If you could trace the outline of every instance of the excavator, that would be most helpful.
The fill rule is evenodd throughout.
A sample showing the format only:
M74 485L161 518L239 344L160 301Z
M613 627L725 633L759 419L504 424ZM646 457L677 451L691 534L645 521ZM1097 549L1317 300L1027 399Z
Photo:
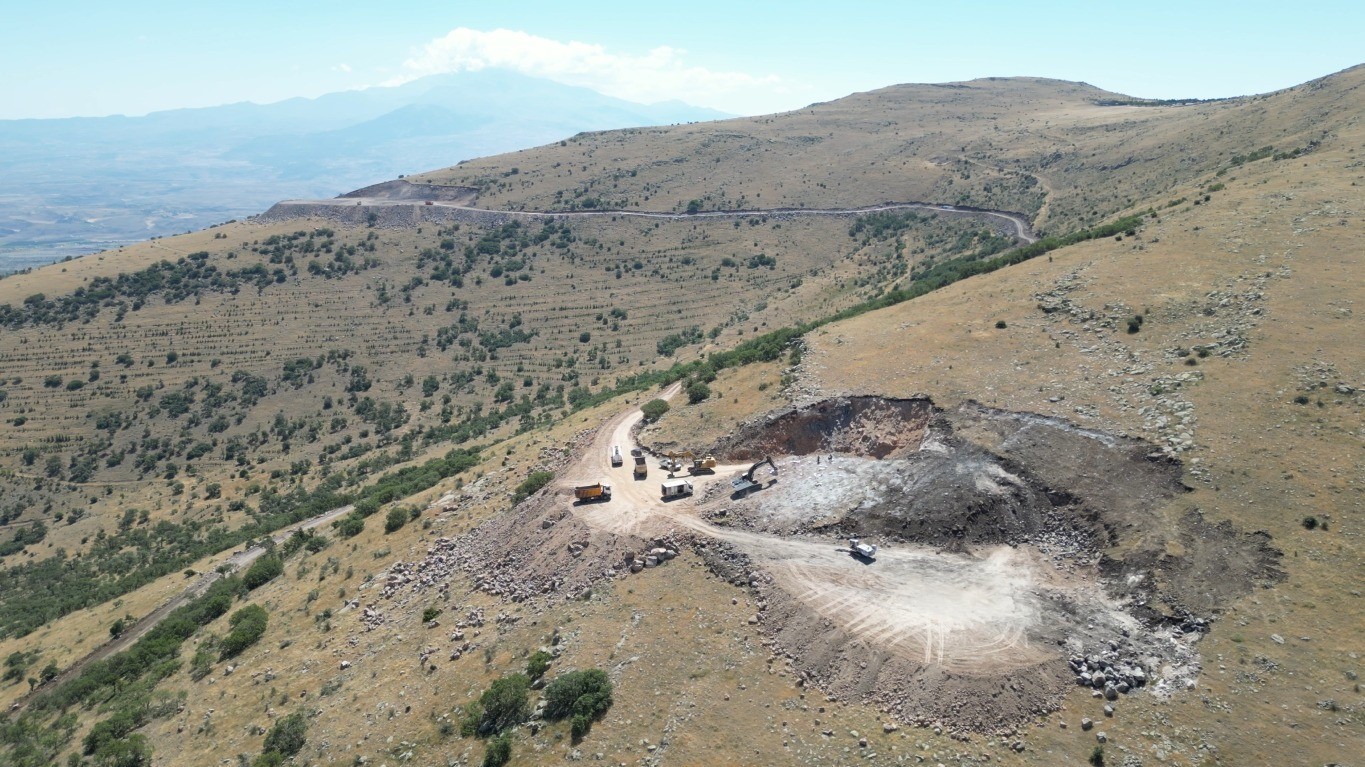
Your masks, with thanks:
M682 451L680 452L665 452L661 467L667 471L670 477L676 472L681 471L686 466L689 473L693 475L705 473L714 473L714 469L719 464L713 456L706 456L698 459L695 454L690 451ZM690 463L684 464L684 459Z
M754 476L757 469L766 463L770 468L773 475L777 474L777 467L770 456L755 463L742 475L733 479L732 484L736 495L743 496L752 490L762 488L763 484L755 481Z

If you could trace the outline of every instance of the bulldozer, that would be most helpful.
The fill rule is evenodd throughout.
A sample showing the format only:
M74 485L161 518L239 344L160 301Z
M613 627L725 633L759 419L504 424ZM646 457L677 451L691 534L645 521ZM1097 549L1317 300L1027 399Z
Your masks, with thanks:
M686 467L688 472L693 475L713 472L718 463L712 455L699 458L691 451L682 451L680 452L667 452L661 466L668 472L670 476Z
M754 475L757 469L766 463L770 468L773 475L777 474L777 467L770 456L755 463L742 475L733 479L732 484L736 495L743 496L752 490L761 488L765 485L754 480Z

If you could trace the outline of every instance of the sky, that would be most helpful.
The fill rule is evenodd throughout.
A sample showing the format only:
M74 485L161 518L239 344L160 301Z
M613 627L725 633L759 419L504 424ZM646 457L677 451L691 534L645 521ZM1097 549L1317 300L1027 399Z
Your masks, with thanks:
M498 66L646 103L675 99L736 114L763 114L899 83L960 81L979 77L1028 75L1082 81L1113 91L1146 98L1211 98L1271 92L1365 62L1365 2L1102 2L780 2L539 2L236 0L231 3L66 0L59 3L25 3L24 11L4 13L5 40L0 57L0 119L127 114L248 101L260 103L401 82L436 73Z

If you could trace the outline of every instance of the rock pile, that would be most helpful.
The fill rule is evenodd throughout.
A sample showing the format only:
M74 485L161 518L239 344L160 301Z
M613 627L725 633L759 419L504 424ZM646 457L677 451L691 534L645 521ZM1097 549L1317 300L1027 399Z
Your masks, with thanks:
M1100 691L1105 699L1111 701L1116 700L1122 694L1126 694L1147 684L1148 678L1147 671L1136 658L1123 658L1118 651L1119 644L1115 642L1106 650L1096 654L1072 656L1069 660L1070 667L1075 674L1076 685L1090 687Z

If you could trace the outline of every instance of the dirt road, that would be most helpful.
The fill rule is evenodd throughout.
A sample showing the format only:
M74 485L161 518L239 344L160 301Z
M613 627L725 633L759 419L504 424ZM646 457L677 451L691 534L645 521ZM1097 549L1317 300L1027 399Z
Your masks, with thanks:
M232 573L249 566L268 549L263 542L253 546L239 550L211 570L198 574L184 590L132 624L120 636L101 645L64 670L52 681L20 698L14 705L21 709L33 697L80 675L89 665L130 647L165 619L170 613L201 595L214 583L224 577L224 573ZM297 530L313 530L350 512L355 507L346 505L281 529L271 536L275 544L281 544Z
M947 215L984 216L1010 221L1017 238L1027 245L1037 241L1027 216L1015 212L922 202L901 202L859 207L818 209L814 208L784 208L748 210L702 211L694 213L680 213L621 210L559 211L518 211L481 208L447 200L431 200L384 197L346 197L337 199L289 200L279 202L266 214L271 218L288 218L292 212L298 216L310 215L322 209L335 209L347 212L357 209L396 208L431 208L477 214L539 219L623 217L670 220L720 218L748 218L778 216L853 216L881 212L909 210L925 210Z

